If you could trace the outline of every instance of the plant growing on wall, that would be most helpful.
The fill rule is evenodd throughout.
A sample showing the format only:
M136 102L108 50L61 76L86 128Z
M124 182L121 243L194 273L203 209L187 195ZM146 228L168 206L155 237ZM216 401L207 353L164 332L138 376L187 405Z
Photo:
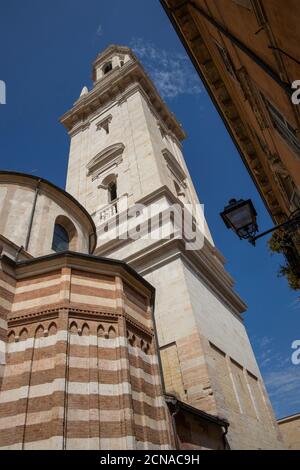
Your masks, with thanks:
M296 290L300 290L300 257L297 251L296 244L299 244L298 240L296 241L291 239L290 235L283 229L275 231L272 236L268 242L269 247L272 252L283 254L286 260L285 264L281 266L279 272L279 276L285 276L291 289ZM299 235L295 235L295 238L300 238Z

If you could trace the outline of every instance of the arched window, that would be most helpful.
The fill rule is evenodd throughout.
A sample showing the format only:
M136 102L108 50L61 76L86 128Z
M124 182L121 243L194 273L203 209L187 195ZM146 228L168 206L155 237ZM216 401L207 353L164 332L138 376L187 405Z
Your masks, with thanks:
M103 74L105 75L111 71L112 69L112 64L113 63L109 62L108 63L104 65L103 70Z
M117 198L117 186L116 181L113 181L108 184L108 192L109 202L112 202L116 200Z
M69 249L69 237L68 233L63 226L57 223L56 223L54 227L53 239L52 244L52 248L55 252L59 252L66 251Z
M70 251L78 251L78 234L75 226L73 222L66 216L61 214L61 215L57 216L54 222L54 229L52 243L52 248L55 252Z

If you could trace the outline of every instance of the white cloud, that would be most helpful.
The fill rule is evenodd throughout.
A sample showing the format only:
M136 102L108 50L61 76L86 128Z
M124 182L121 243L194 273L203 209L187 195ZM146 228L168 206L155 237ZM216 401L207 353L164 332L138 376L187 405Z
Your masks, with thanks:
M103 28L101 24L99 24L96 32L96 36L100 37L101 36L103 35Z
M201 93L200 79L194 70L188 56L177 52L171 52L155 46L150 42L146 42L139 38L132 40L131 47L149 74L162 97L171 99L181 95L188 94L193 95Z
M292 309L298 310L299 308L300 310L300 297L297 297L292 303Z
M290 398L300 403L300 396L299 392L300 388L300 367L291 366L274 371L270 371L265 374L265 382L268 389L271 397L283 399L288 402Z
M267 337L269 336L265 336L260 339L259 340L259 344L258 344L260 348L264 348L269 345L273 342L273 338Z
M264 336L263 337L255 338L255 342L257 350L257 357L268 392L277 417L282 417L292 413L298 411L300 407L300 366L293 366L291 360L291 356L292 350L287 349L286 353L277 350L275 343L275 338Z
M260 367L262 368L266 366L267 364L271 363L272 359L271 357L265 357L267 358L263 359L262 360L260 363Z

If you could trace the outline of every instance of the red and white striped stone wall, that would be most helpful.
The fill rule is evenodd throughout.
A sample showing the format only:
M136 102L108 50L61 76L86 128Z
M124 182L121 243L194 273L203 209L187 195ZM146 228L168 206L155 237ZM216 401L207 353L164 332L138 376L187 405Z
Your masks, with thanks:
M13 300L15 292L15 285L16 283L14 277L7 273L2 270L2 266L0 263L0 391L3 378L4 371L5 365L6 346L7 340L7 319L12 307Z
M7 307L7 332L3 327L3 335L7 338L6 359L0 395L0 449L132 449L171 448L172 442L166 408L162 395L158 362L154 342L149 290L123 271L104 273L103 265L96 273L94 260L90 269L75 266L76 255L73 260L54 269L47 270L47 261L43 262L39 274L34 274L27 263L26 268L15 266L16 285L10 284L10 303ZM33 271L38 271L35 265Z

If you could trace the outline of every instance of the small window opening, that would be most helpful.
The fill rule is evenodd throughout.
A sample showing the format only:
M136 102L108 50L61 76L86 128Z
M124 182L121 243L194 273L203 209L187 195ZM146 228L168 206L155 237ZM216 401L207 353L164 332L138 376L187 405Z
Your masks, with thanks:
M112 202L116 200L117 198L117 186L116 182L111 182L108 187L109 197L109 202Z
M112 69L112 63L110 62L108 63L104 66L103 71L104 75L105 75L111 71Z
M69 236L66 230L59 224L55 224L53 238L52 244L52 248L55 252L59 252L66 251L69 249Z

